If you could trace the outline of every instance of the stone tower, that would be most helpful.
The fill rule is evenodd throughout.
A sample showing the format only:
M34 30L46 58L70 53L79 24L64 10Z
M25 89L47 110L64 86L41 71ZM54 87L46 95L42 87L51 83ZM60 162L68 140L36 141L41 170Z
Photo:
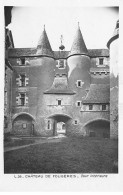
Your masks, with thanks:
M44 118L46 114L46 110L44 108L44 104L43 100L44 92L51 87L54 79L55 71L54 73L55 63L54 56L49 40L44 26L44 29L40 38L37 46L37 50L36 54L37 56L35 59L35 65L33 62L34 72L32 72L36 75L32 75L35 77L37 85L37 101L36 120L36 126L37 132L36 130L37 135L39 133L40 135L40 129L43 129L44 125ZM36 65L36 68L35 66Z
M118 137L118 50L119 32L119 19L116 24L116 26L113 35L109 41L108 41L107 45L110 51L110 136L111 138L115 138Z

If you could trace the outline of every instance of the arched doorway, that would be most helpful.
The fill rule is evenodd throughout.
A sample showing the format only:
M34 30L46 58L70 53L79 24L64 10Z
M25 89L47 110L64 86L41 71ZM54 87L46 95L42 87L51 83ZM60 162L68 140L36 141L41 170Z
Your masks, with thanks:
M49 118L53 120L53 133L54 137L56 135L62 135L60 134L66 135L67 134L67 130L68 122L71 118L70 116L66 115L57 114L57 115L50 116Z
M90 137L94 137L105 138L109 138L110 136L110 122L105 120L94 120L96 121L92 121L85 125L85 127L86 135Z
M29 114L23 113L24 114L19 114L18 116L13 119L12 128L12 134L23 136L29 136L34 135L34 121L33 116L32 118Z

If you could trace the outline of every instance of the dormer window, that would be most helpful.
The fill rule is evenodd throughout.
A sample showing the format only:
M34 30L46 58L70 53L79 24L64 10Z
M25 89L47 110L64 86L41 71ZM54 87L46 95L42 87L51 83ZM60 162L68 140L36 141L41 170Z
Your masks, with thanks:
M103 65L104 63L104 58L99 58L99 65Z
M65 69L65 60L63 59L62 59L58 60L57 68L58 67L60 69Z
M97 57L96 59L96 63L97 67L106 67L104 66L108 65L108 59L104 57Z
M21 65L25 65L25 58L20 58L21 64Z

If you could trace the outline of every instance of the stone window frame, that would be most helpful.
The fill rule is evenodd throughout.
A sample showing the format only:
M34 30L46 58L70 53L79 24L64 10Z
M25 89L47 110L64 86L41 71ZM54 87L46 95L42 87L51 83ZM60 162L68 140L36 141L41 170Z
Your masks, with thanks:
M56 98L57 104L57 106L62 106L62 102L63 99L62 98L58 98L57 100ZM58 104L59 100L61 103L61 104Z
M66 64L64 59L60 59L56 61L58 61L58 64L55 66L58 67L58 69L65 69L66 68ZM64 62L63 67L60 67L60 61L63 61Z
M93 110L93 104L89 104L88 107L90 112L91 111ZM91 109L90 110L90 108L91 108Z
M100 56L102 57L97 57L96 59L96 63L97 67L106 67L104 66L108 65L108 61L106 57ZM100 63L100 59L101 61L103 58L103 63Z
M76 81L76 85L78 88L82 88L82 87L84 83L84 82L81 81L83 80L78 80ZM79 85L79 83L80 83L80 84Z
M21 57L17 59L17 64L18 62L19 66L25 66L29 64L29 58L25 57ZM24 61L23 62L23 60L24 60Z
M49 118L47 121L47 130L51 130L51 120Z
M25 106L25 102L26 94L25 92L20 92L20 102L21 100L20 106ZM24 99L24 103L23 101L24 104L22 104L22 100ZM23 95L24 95L24 96L23 97Z
M99 64L100 66L104 65L104 59L105 58L101 57L99 59Z
M106 104L102 104L101 106L101 110L104 111L108 110L107 109L107 108Z
M19 74L21 82L21 86L19 87L25 87L26 85L26 73L21 73ZM23 81L23 77L24 75L24 79ZM24 82L24 86L23 84Z
M26 72L22 72L20 73L19 73L17 78L16 79L16 83L18 86L19 87L27 87L27 86L29 83L28 84L29 80L29 76L28 78ZM26 84L22 85L22 75L26 76L25 77L25 81L23 82Z
M82 103L82 101L77 101L76 103L76 107L81 107ZM78 106L78 104L79 104L79 105Z
M23 92L19 92L18 95L20 95L16 97L16 103L19 107L23 107L27 106L29 102L28 103L28 99L27 92L23 91L25 92L21 91ZM22 104L22 100L20 99L24 98L24 104ZM20 100L20 103L17 104L17 99ZM23 94L24 94L24 97L20 96Z
M75 119L74 121L74 125L78 125L78 119Z

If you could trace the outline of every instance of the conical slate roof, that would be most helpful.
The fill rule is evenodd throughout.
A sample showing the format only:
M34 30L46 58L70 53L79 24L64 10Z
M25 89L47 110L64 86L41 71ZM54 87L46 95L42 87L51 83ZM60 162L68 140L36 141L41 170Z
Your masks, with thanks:
M37 54L39 55L43 55L51 57L53 57L53 52L48 38L47 34L45 30L45 27L44 29L38 43L37 48Z
M110 99L110 86L109 84L105 85L107 84L91 84L90 87L89 91L87 95L83 101L83 103L109 103Z
M79 25L75 36L74 39L71 49L71 50L68 56L69 56L77 54L81 54L88 55L88 51L85 44L81 31L79 27Z
M118 38L119 38L119 19L116 24L116 26L112 36L108 42L107 45L108 48L110 48L110 45L112 42L113 41Z
M64 94L68 95L66 94L72 95L76 93L72 91L69 87L67 77L65 74L64 76L62 75L63 76L57 75L56 76L54 79L54 81L50 89L45 91L44 94L62 94L66 95Z

